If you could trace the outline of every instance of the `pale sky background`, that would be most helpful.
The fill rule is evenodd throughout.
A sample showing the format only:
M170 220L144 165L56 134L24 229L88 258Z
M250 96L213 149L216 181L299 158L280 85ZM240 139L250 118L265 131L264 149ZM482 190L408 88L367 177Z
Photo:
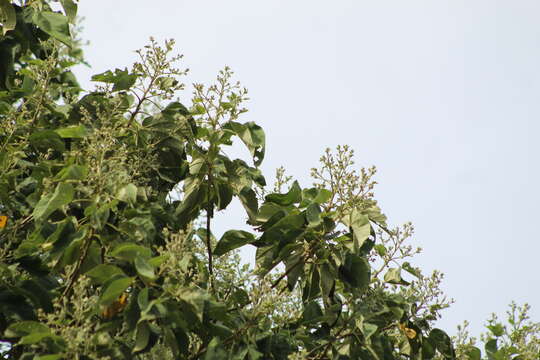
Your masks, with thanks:
M238 80L249 89L251 100L243 120L258 122L267 134L267 155L262 167L268 179L280 164L306 187L311 184L308 175L325 148L347 143L355 149L359 166L378 166L376 195L391 224L413 221L417 231L414 244L424 247L424 253L413 262L425 271L440 269L447 275L443 287L456 301L438 324L452 334L464 318L470 321L473 333L478 333L491 312L503 314L511 300L531 303L535 320L540 321L540 294L538 277L540 180L539 150L540 82L540 1L527 0L378 1L351 0L319 1L311 0L145 1L81 0L79 15L85 17L83 37L91 42L85 52L92 69L78 68L82 84L90 88L89 75L129 65L136 59L133 51L146 45L150 36L175 39L185 67L192 69L186 82L210 82L224 65L232 66ZM245 222L237 206L227 218L219 220L222 227L239 228ZM187 104L191 94L187 92L180 98Z

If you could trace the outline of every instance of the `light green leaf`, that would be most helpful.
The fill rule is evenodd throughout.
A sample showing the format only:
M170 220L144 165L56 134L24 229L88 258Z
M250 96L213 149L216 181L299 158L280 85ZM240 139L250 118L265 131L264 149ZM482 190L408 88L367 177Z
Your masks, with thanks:
M353 239L355 250L358 251L369 236L371 232L371 227L368 216L362 214L356 209L354 209L349 216L345 218L346 224L352 228L353 232Z
M61 14L48 11L35 11L33 17L33 21L41 30L45 32L52 37L71 47L71 35L69 29L69 22L67 17Z
M137 188L133 183L132 185L131 183L126 185L121 188L120 189L117 194L117 198L122 201L132 204L135 204L137 197Z
M316 226L320 224L321 222L321 216L320 218L321 211L319 207L316 203L312 203L307 207L306 212L306 218L310 226Z
M408 281L403 280L401 276L401 268L389 268L384 277L384 281L391 284L402 285L409 285Z
M136 256L141 256L146 258L150 257L152 253L149 248L131 243L123 243L116 246L112 251L110 255L118 259L129 261L133 261Z
M2 23L3 36L9 31L15 29L16 25L16 14L13 6L9 0L0 0L0 20Z
M65 183L59 183L53 193L42 196L38 203L36 205L33 212L33 217L37 220L45 219L51 214L55 211L68 204L73 200L74 190L71 184Z
M61 3L64 9L64 11L70 22L74 22L76 18L78 7L76 3L72 0L60 0Z
M109 284L103 293L100 298L99 303L101 305L107 306L111 304L119 298L131 284L135 278L129 277L125 277L113 281Z
M134 260L134 264L137 271L140 276L147 279L152 280L156 278L153 267L150 265L146 259L140 256L136 256Z
M33 333L37 333L50 332L49 328L45 325L41 323L34 321L20 321L10 325L6 330L4 334L8 338L24 336Z
M77 125L79 126L72 126L56 129L55 131L60 137L65 138L83 138L88 135L88 131L86 127L82 125Z
M242 246L255 241L255 236L249 232L238 230L230 230L225 233L221 238L216 246L213 253L215 256L219 256L223 255L228 252Z

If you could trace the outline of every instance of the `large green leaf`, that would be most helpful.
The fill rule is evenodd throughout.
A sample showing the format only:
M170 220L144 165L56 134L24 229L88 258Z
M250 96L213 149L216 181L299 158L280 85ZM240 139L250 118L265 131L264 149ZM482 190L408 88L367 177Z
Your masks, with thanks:
M455 355L451 339L445 332L439 329L435 328L430 333L428 338L430 342L445 358L450 359L454 359Z
M69 29L69 19L65 16L59 13L52 12L48 11L34 11L33 21L41 30L45 32L52 37L56 39L69 46L73 45L72 44L71 39L71 35Z
M346 224L352 228L353 232L353 238L355 251L357 251L361 248L363 244L368 238L371 232L371 227L368 216L362 214L356 209L354 209L349 216L345 217Z
M85 274L89 277L95 282L99 284L103 284L114 276L119 275L124 275L124 272L119 268L113 265L107 264L100 264L93 268Z
M232 130L244 143L247 147L253 157L254 163L257 167L261 164L264 158L265 152L265 135L263 129L259 126L253 122L249 122L242 124L232 121L225 124L224 128Z
M154 269L143 256L136 256L134 260L134 264L138 274L144 279L153 280L156 278L154 271Z
M238 230L230 230L225 233L221 238L215 248L213 252L214 256L219 256L223 255L228 252L242 246L255 241L255 236L249 232Z
M363 257L353 254L347 254L344 262L339 269L339 273L341 280L345 282L351 286L358 289L365 290L369 285L371 277L371 268L367 260Z
M110 282L102 294L99 300L99 304L102 305L107 306L111 304L119 298L131 284L135 278L129 277L123 277Z
M68 204L73 200L74 192L73 186L68 183L59 183L56 188L54 192L41 197L41 198L34 208L33 215L36 220L46 219L47 217L55 211Z
M129 261L133 261L137 256L141 256L147 258L148 258L152 255L152 251L148 248L143 246L132 243L126 242L128 243L123 243L116 246L112 251L110 255L118 259Z
M302 191L297 181L295 181L292 185L288 192L284 194L271 194L266 196L265 199L268 202L272 202L278 204L282 206L287 206L301 201Z

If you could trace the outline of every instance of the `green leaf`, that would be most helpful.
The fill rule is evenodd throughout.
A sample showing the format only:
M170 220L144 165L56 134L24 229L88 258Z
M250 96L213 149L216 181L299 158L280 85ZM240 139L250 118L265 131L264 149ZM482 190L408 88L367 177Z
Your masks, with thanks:
M72 0L60 0L61 3L64 9L64 11L70 22L74 23L76 18L78 7L76 3Z
M302 316L302 322L306 324L315 324L319 322L323 316L324 315L320 306L317 302L318 301L310 301L304 307L303 313Z
M339 269L339 273L341 280L347 283L351 286L358 289L365 290L369 285L371 277L371 268L369 264L366 259L357 255L349 253L346 256L344 264L341 265Z
M362 246L365 241L371 233L371 227L368 216L362 214L356 209L354 209L349 216L345 218L346 224L352 228L353 232L353 239L355 251L358 251Z
M495 337L499 337L503 335L505 330L503 325L501 323L497 323L493 325L488 325L487 327Z
M48 355L39 355L33 358L35 359L32 360L59 360L63 359L63 355L61 354L50 354Z
M72 126L56 129L55 131L60 137L65 138L83 138L87 136L88 135L88 131L86 127L82 125L77 125L79 126Z
M132 352L135 353L143 351L147 346L150 338L150 329L146 321L144 321L137 324L137 326L135 338L135 344L133 349Z
M498 349L497 339L491 339L485 343L485 348L487 356L489 360L495 359L495 356L493 356L497 353Z
M99 304L102 305L107 306L111 304L119 298L131 284L135 278L129 277L125 277L113 281L110 283L102 294L99 300Z
M454 351L450 337L443 331L439 329L435 328L431 332L428 338L431 343L443 356L447 358L454 359L455 357Z
M387 253L387 251L386 247L382 244L377 244L373 246L378 255L382 257L383 256Z
M29 345L38 343L47 338L53 337L53 335L51 332L47 331L48 332L35 332L25 336L20 339L19 344L24 345Z
M402 265L402 269L406 270L407 272L416 277L419 278L422 276L421 273L420 269L412 267L409 262L404 262Z
M51 354L47 355L37 355L32 359L35 360L59 360L63 359L63 355L61 354Z
M15 29L16 25L16 15L15 10L13 6L9 0L0 0L0 19L2 23L3 36L9 31Z
M223 255L228 252L242 246L255 241L255 236L249 232L238 230L230 230L225 233L221 238L215 248L213 252L214 256L219 256Z
M100 264L88 271L85 275L91 278L95 282L99 284L103 284L114 276L119 275L124 275L124 272L119 268L113 265L105 264Z
M103 73L92 76L91 80L96 81L114 84L113 91L117 91L126 90L130 89L135 83L137 79L137 74L130 74L127 69L121 70L116 68L114 74L109 70Z
M86 178L88 170L86 166L78 165L73 164L75 165L69 165L63 168L55 177L56 180L64 181L67 180L83 180Z
M472 346L467 350L466 351L466 355L468 358L468 360L481 360L481 350L476 347Z
M282 206L287 206L301 201L302 191L297 181L294 182L289 190L286 194L270 194L265 197L265 201L275 203Z
M51 214L55 211L68 204L73 200L74 190L71 184L65 183L59 183L56 188L54 192L41 197L39 201L36 205L33 212L33 217L37 220L46 219Z
M316 226L320 224L321 222L321 216L320 218L321 211L319 207L316 203L312 203L307 207L306 212L306 219L308 222L310 226Z
M259 126L253 122L249 122L242 124L235 122L231 121L224 125L224 128L232 130L244 143L247 147L253 157L254 162L255 166L259 166L262 162L264 158L265 152L265 135L263 129Z
M65 144L61 137L54 131L50 130L45 130L34 132L29 138L29 143L33 146L38 150L42 152L46 152L51 149L61 152L65 151Z
M138 274L144 278L152 280L156 278L153 267L148 263L146 259L140 256L136 256L134 260L134 264Z
M12 324L7 328L4 334L7 338L19 337L27 335L33 333L41 333L45 332L46 333L50 331L48 327L41 323L34 321L20 321Z
M136 204L137 194L137 188L133 183L132 185L131 183L126 185L121 188L120 189L117 194L117 198L121 201L132 204Z
M118 259L129 261L133 261L137 256L141 256L146 258L150 257L152 253L149 248L131 243L123 243L116 246L112 251L110 255Z
M67 17L61 14L47 11L35 11L33 17L33 21L41 30L45 32L52 37L71 47L71 35L69 29L69 22Z
M409 285L410 283L401 278L401 268L389 268L384 277L384 281L391 284L404 285Z

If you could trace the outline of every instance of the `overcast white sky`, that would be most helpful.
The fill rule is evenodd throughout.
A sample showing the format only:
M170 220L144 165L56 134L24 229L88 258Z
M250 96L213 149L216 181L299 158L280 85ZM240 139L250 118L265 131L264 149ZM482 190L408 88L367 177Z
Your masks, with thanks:
M325 148L347 143L355 149L359 166L375 165L379 168L377 197L392 224L412 220L418 232L414 242L425 249L415 262L425 270L441 269L447 276L443 287L456 301L439 325L454 334L455 325L468 318L476 334L491 312L503 314L510 300L531 303L535 320L540 320L540 294L538 277L540 176L539 154L540 76L540 1L454 0L450 1L416 0L346 0L326 1L304 0L152 1L88 0L81 2L79 14L85 18L83 37L91 42L85 56L93 68L77 70L88 89L90 75L112 68L129 66L135 58L133 50L143 47L152 35L159 40L174 38L190 72L187 82L209 82L225 64L232 67L237 77L250 91L249 111L243 119L261 124L267 133L267 156L262 168L269 177L280 164L305 185L310 185L308 174ZM242 225L243 219L234 215L220 221L234 227Z

